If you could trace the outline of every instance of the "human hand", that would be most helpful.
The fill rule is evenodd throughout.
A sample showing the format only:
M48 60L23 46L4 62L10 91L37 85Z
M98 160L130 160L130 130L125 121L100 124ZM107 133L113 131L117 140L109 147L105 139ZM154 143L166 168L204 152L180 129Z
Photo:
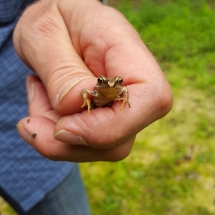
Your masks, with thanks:
M156 61L144 45L136 32L121 14L115 10L105 6L94 0L81 0L49 1L41 0L27 9L22 16L15 30L14 37L14 43L17 53L24 62L38 74L43 84L39 80L31 77L28 81L29 103L30 124L26 118L21 120L18 125L18 131L24 139L46 157L55 160L65 160L78 162L103 160L114 161L125 158L130 152L136 134L151 123L167 114L172 105L172 97L169 85ZM83 102L80 93L82 88L93 89L97 78L100 74L108 77L121 76L129 92L130 109L126 106L120 112L120 102L115 102L111 108L99 108L92 110L89 116L86 111L82 111L81 106ZM37 133L36 139L31 137L32 133ZM52 136L55 129L55 138Z

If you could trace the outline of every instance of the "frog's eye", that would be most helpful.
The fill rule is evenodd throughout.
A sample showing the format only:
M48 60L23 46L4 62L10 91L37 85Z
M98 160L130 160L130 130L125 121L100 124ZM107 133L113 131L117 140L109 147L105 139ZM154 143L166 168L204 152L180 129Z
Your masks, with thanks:
M118 83L120 84L124 81L123 80L120 76L118 79Z
M98 84L102 84L103 81L103 77L101 76L99 76L97 82L98 80Z

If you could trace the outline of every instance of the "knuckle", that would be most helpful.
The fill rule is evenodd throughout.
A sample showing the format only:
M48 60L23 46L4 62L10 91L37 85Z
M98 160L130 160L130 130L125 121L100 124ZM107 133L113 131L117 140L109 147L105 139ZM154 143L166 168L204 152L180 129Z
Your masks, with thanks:
M20 39L25 38L30 35L35 37L42 38L42 36L47 35L51 35L58 34L59 32L59 26L57 25L58 21L57 20L56 13L59 13L57 8L54 3L50 3L49 5L44 5L39 2L37 3L32 5L28 8L25 11L19 21L18 26L20 29ZM40 8L40 10L37 9ZM39 13L37 12L40 11Z
M122 160L126 158L130 153L132 148L132 144L125 143L127 144L120 145L118 149L113 152L108 160L113 162L117 162Z
M171 109L173 105L173 96L169 85L167 85L163 88L162 93L163 94L160 94L159 104L160 108L160 117L162 117L166 115Z
M128 154L129 155L131 150L125 150L121 152L112 158L111 161L116 162L120 161L126 158L127 156L128 158Z

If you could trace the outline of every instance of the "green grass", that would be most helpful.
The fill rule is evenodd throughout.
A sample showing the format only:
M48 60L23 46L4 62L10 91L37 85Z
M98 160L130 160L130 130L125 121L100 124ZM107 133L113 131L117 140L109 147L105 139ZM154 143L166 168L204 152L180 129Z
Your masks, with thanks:
M140 34L143 40L160 64L172 88L174 96L174 105L172 111L164 118L154 123L139 133L132 151L128 158L120 162L114 163L107 163L103 162L80 164L87 189L93 215L170 215L215 215L215 105L215 1L203 0L153 0L118 0L108 0L123 13ZM3 213L6 215L11 213Z
M119 5L119 9L123 12L140 34L143 40L162 65L164 70L172 71L172 65L182 68L182 73L176 75L180 78L189 80L189 84L195 87L206 90L209 94L214 94L215 90L215 59L215 27L215 19L214 12L210 7L204 0L191 1L160 1L153 1L141 0L133 2L125 0ZM209 90L205 89L210 87L214 88ZM159 4L155 2L164 2ZM169 67L166 66L167 63Z

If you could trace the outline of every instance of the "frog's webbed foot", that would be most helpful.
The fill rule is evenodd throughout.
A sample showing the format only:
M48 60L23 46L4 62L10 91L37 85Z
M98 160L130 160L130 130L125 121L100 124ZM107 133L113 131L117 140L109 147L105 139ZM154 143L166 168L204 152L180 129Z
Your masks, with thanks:
M88 112L88 114L90 114L91 104L91 102L88 98L88 94L91 94L91 90L82 89L81 92L82 97L84 102L82 106L81 105L82 108L86 106L87 106Z
M122 111L124 106L127 101L129 108L131 107L130 103L128 99L128 92L127 87L122 87L122 91L119 96L118 98L117 98L113 101L122 101L122 105L120 109L120 111ZM122 94L122 97L120 97L121 96Z

